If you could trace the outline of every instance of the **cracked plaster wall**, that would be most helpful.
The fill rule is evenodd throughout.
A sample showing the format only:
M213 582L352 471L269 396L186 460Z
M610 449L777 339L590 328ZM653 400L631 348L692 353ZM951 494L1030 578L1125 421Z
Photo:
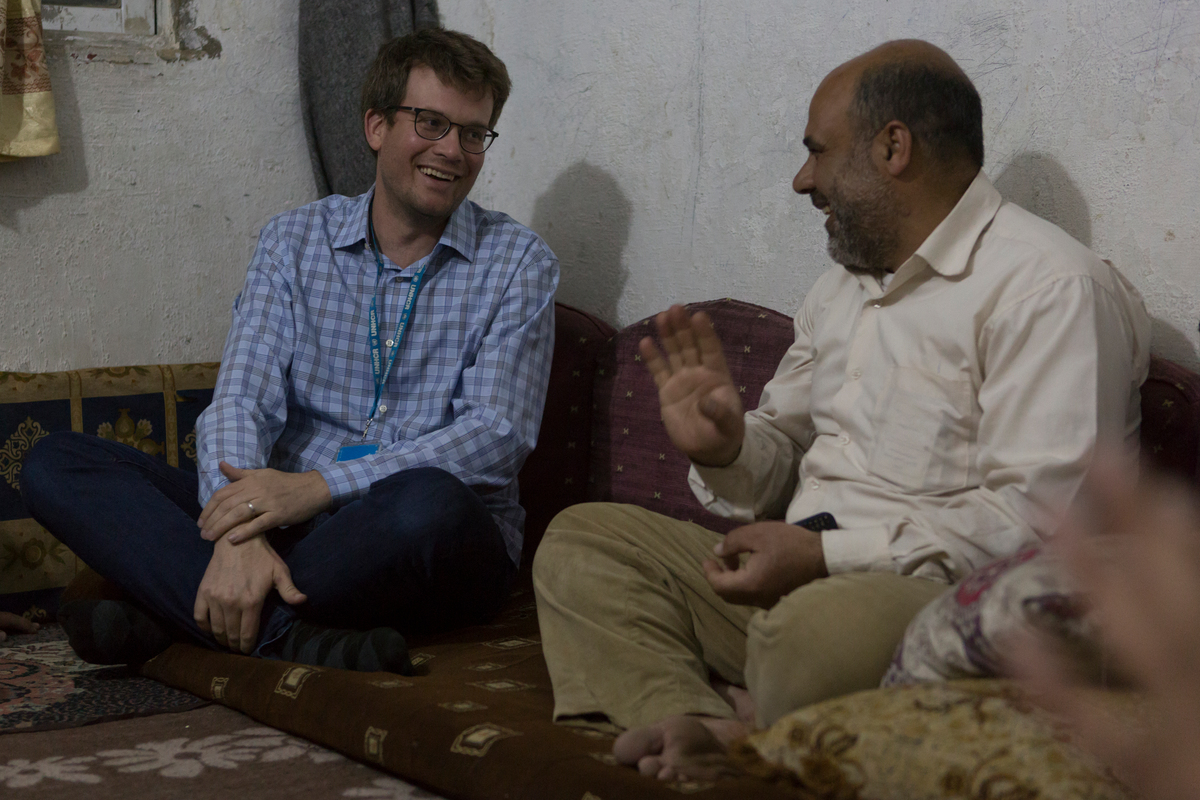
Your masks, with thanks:
M147 50L148 64L109 62L81 46L46 37L62 154L0 165L0 370L33 371L219 359L230 318L231 300L240 288L260 227L275 213L316 198L301 120L296 73L297 13L295 0L192 0L183 6L205 32L205 43L220 56L167 62Z
M934 5L908 0L850 0L836 4L791 0L600 0L441 0L444 23L486 40L508 64L516 86L473 198L502 209L544 234L565 264L560 298L624 325L675 302L732 295L791 313L828 262L818 213L789 189L803 158L802 137L810 94L828 68L888 38L917 35L945 47L976 81L984 101L988 173L1006 195L1054 221L1116 263L1142 291L1155 321L1155 352L1200 367L1200 270L1200 145L1200 7L1195 0L1009 0L1001 6L980 0ZM193 0L195 23L221 44L220 58L146 65L102 63L50 52L64 154L0 167L0 369L36 370L217 359L258 229L272 214L315 198L296 94L296 0Z

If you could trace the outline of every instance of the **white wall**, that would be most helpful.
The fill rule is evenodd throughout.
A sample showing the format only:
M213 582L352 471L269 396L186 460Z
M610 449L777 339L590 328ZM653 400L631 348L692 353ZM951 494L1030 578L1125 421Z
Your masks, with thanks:
M984 169L1007 197L1050 219L1112 261L1140 288L1155 319L1154 350L1196 368L1200 361L1200 81L1200 5L1190 0L970 0L935 4L917 0L682 0L647 2L643 0L442 0L443 20L488 42L508 64L516 85L475 199L500 207L539 230L561 256L565 271L559 298L626 324L674 302L732 295L791 313L819 274L829 267L820 215L789 187L805 156L801 141L810 95L829 68L888 39L918 36L946 48L974 80L983 99L988 156Z
M195 0L196 21L223 45L220 58L146 65L89 60L87 48L48 47L62 154L0 165L0 370L34 371L218 359L230 319L230 304L241 284L259 229L272 214L316 198L300 115L297 82L297 12L295 0Z
M561 298L624 325L674 302L731 295L790 312L828 263L819 215L789 187L803 159L802 135L811 91L831 67L886 39L916 35L945 47L975 80L984 101L989 173L1003 191L1113 259L1141 290L1155 319L1155 352L1200 367L1200 212L1200 7L1192 0L1008 0L1003 10L984 0L936 4L909 0L440 0L445 24L480 36L509 64L516 86L473 197L530 224L547 238L565 263ZM147 65L96 63L51 52L64 154L0 167L0 370L41 370L217 358L258 228L270 215L315 197L300 118L296 79L296 0L194 0L195 18L223 45L220 59Z

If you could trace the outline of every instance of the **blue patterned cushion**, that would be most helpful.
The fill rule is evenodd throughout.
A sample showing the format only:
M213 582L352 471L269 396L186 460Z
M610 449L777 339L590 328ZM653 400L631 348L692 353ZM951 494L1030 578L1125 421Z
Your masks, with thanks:
M219 364L213 363L102 368L50 373L0 372L0 609L43 620L53 617L61 590L83 567L78 558L27 515L19 494L21 464L35 442L51 432L73 430L124 442L180 468L194 471L196 454L194 426L198 415L210 402Z

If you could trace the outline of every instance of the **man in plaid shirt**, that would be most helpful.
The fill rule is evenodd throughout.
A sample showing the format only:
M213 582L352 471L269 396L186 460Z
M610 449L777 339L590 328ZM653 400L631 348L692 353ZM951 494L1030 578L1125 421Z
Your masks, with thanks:
M360 198L333 196L274 218L265 227L236 302L214 398L197 423L199 480L123 445L77 434L50 436L31 453L23 471L23 494L33 515L99 572L124 587L136 602L81 601L63 606L62 617L72 643L84 658L102 663L137 662L153 656L178 633L207 646L322 666L404 672L411 670L402 633L441 630L483 620L503 603L520 557L524 513L517 503L516 475L535 443L550 369L558 263L544 241L506 216L467 201L511 85L504 65L481 43L461 33L427 29L383 45L362 89L365 136L377 158L376 184Z

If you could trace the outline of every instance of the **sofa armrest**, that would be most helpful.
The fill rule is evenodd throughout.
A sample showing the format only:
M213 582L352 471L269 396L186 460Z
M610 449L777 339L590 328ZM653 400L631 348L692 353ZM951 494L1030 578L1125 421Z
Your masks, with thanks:
M1141 390L1142 425L1141 430L1141 448L1144 458L1153 465L1185 480L1200 489L1200 375L1163 358L1152 357L1148 377Z

